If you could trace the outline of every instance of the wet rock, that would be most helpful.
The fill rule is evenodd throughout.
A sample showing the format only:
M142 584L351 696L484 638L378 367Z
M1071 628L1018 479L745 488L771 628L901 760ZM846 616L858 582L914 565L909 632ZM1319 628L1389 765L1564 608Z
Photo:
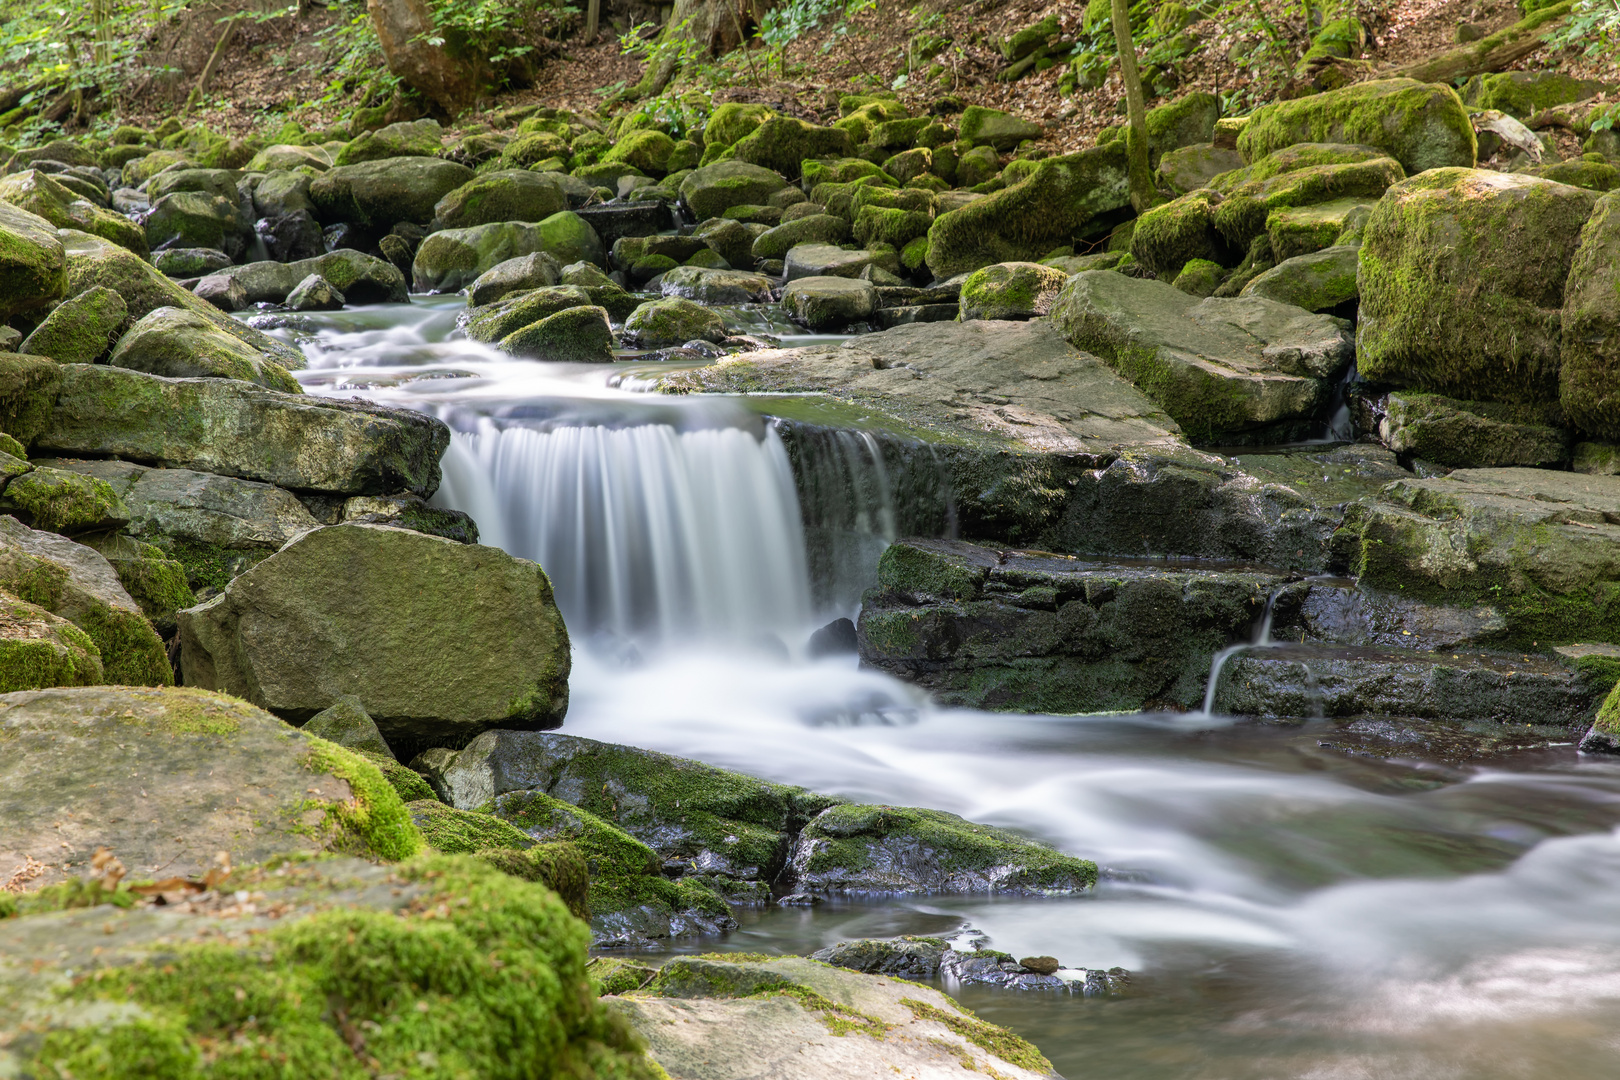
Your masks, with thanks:
M427 226L432 221L437 203L445 196L475 178L472 169L447 160L425 157L402 157L334 167L310 182L309 192L319 218L326 223L343 222L384 231L403 221Z
M301 386L278 364L264 354L218 328L210 321L182 308L159 307L135 322L117 343L107 361L110 366L173 378L207 378L240 380L289 394L302 394Z
M445 538L459 543L476 544L478 540L478 529L470 516L460 511L432 506L416 495L357 496L344 501L340 522L352 524L383 524Z
M287 263L319 258L324 252L323 234L320 225L308 210L300 209L272 217L264 217L255 223L255 232L264 243L267 252L273 261Z
M941 957L940 973L945 979L958 984L986 986L1015 991L1084 992L1087 986L1084 981L1060 978L1050 973L1031 970L1008 954L988 949L963 952L951 949ZM1058 970L1057 962L1052 961L1052 971ZM1030 958L1044 960L1052 958Z
M67 290L65 254L54 223L0 200L0 236L5 242L0 252L0 309L7 317L49 305L63 296Z
M576 286L552 286L510 292L497 301L467 311L464 329L469 339L492 344L544 318L571 308L591 305L591 295L585 288Z
M650 1053L671 1075L736 1080L759 1075L878 1076L897 1068L907 1075L965 1077L995 1074L1023 1080L1055 1076L1051 1065L1033 1045L1003 1029L976 1019L935 989L842 970L799 958L722 960L710 957L677 957L664 965L656 978L633 996L610 998L613 1007L648 1044ZM845 1034L858 1032L868 1037L853 1040Z
M109 456L271 482L285 487L345 494L365 494L406 489L428 496L439 486L439 458L448 442L448 428L422 413L359 403L312 399L227 379L169 379L114 367L69 365L61 367L62 387L47 425L33 441L36 450L74 456ZM257 432L251 444L239 437L243 429Z
M1590 754L1620 754L1620 683L1611 691L1598 710L1595 720L1578 744L1579 752Z
M791 319L813 331L841 328L869 319L877 308L877 296L875 288L870 282L848 278L828 277L801 277L790 281L782 295L782 305Z
M302 534L268 559L233 580L219 597L179 615L186 683L236 693L293 720L306 719L348 693L358 695L386 738L422 741L460 740L492 726L523 728L556 726L567 709L568 638L542 569L489 547L461 544L411 531L376 525L339 525Z
M532 322L500 339L497 346L509 354L557 362L586 363L612 363L614 342L608 311L592 304L567 308Z
M105 356L127 323L127 308L122 298L111 289L95 286L57 306L17 348L18 352L48 357L60 363L94 363Z
M865 973L897 976L902 978L929 979L938 975L940 962L950 947L942 940L928 937L906 936L898 939L864 939L839 943L812 953L810 958L837 967Z
M959 542L910 540L890 546L879 562L877 588L867 594L858 623L862 661L928 688L943 702L974 707L1065 713L1139 709L1154 701L1195 707L1202 699L1211 657L1232 638L1243 639L1264 611L1268 595L1284 581L1282 574L1238 567L1195 569L1123 562L1112 564L993 550Z
M1152 387L1150 395L1195 440L1271 441L1305 434L1327 403L1331 382L1352 362L1354 345L1346 322L1259 297L1199 300L1161 282L1132 278L1110 271L1089 271L1071 277L1052 309L1052 320L1077 347L1093 352L1140 386Z
M733 270L714 270L695 267L679 267L666 273L661 280L661 288L664 296L711 304L770 303L772 299L770 281L762 275Z
M286 264L273 261L261 261L230 268L222 272L243 284L248 304L266 303L281 304L298 285L311 274L319 275L345 296L348 303L405 303L408 299L407 283L403 274L388 261L345 248L312 258Z
M1059 270L1032 263L1001 263L980 269L968 277L961 287L960 311L963 322L975 319L1006 320L1027 319L1048 314L1059 292L1067 282L1069 275Z
M499 300L510 293L558 285L561 269L554 256L544 252L533 252L527 255L505 260L488 269L478 276L467 289L469 306L482 306Z
M149 251L145 231L123 215L95 206L41 171L30 170L0 177L0 201L45 220L58 229L82 231L118 245L144 259Z
M820 628L811 635L807 648L810 656L814 658L825 656L855 653L858 649L858 640L855 624L849 618L840 618Z
M1242 289L1240 297L1258 297L1316 312L1329 312L1359 297L1357 278L1359 245L1340 245L1289 258L1254 277Z
M310 274L300 281L288 295L285 304L291 310L296 312L327 311L340 310L345 304L345 296L318 274Z
M669 298L643 303L634 310L624 323L624 336L627 343L646 348L660 348L674 346L696 339L718 342L728 335L724 321L718 314L693 301Z
M96 551L51 532L33 530L9 516L0 516L0 588L74 623L96 644L107 681L132 686L173 684L173 674L162 643L108 561Z
M826 809L804 826L795 843L787 868L799 888L819 892L898 895L940 893L1006 893L1036 895L1081 892L1096 882L1096 866L1007 831L973 823L941 811L907 807L842 805Z
M1561 419L1557 407L1549 405L1508 405L1500 403L1459 401L1439 395L1398 391L1385 398L1385 414L1379 425L1379 440L1395 452L1454 467L1551 466L1569 460L1571 443L1569 432L1555 425Z

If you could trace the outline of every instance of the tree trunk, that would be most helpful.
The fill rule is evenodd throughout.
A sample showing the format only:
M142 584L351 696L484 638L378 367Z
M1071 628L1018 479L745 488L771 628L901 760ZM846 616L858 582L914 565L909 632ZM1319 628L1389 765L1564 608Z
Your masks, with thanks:
M181 110L182 117L200 102L217 70L225 52L236 33L240 22L240 17L231 17L226 23L193 89L187 98Z
M1126 141L1129 158L1130 195L1133 208L1140 214L1158 201L1151 177L1143 91L1130 27L1127 0L1112 0L1112 23L1127 100L1129 124Z
M1425 82L1451 83L1458 79L1498 71L1542 48L1545 43L1542 39L1553 23L1567 17L1573 6L1573 0L1564 1L1535 12L1519 22L1473 43L1392 72L1390 76L1405 76Z
M584 39L587 44L594 43L598 35L599 27L601 0L589 0L584 31Z
M659 38L659 44L637 84L625 92L624 97L631 100L659 95L673 79L679 69L678 48L680 41L690 42L705 55L716 55L745 44L743 19L754 22L773 5L774 0L676 0L675 7ZM742 15L733 5L740 5Z
M391 71L452 119L471 105L489 84L488 76L474 64L451 56L445 47L430 44L428 40L436 31L434 20L425 0L367 0L367 9L375 32Z

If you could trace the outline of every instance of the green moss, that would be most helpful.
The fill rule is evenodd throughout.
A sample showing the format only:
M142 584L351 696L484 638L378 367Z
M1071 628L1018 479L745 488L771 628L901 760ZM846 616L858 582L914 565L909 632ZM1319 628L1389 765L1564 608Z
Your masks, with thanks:
M1214 224L1214 193L1208 190L1200 190L1147 210L1138 219L1131 238L1131 253L1138 263L1160 278L1170 280L1191 260L1196 259L1220 263L1225 255L1225 246Z
M669 159L675 148L675 141L668 135L658 130L638 130L622 137L617 144L603 156L603 163L625 163L649 175L658 176L665 172Z
M439 1077L650 1079L658 1074L625 1024L597 1005L586 975L587 931L548 890L507 876L474 860L437 856L398 867L401 883L425 889L398 913L360 909L332 910L272 927L245 949L220 943L176 946L162 964L103 969L75 984L72 999L134 1004L140 1011L117 1010L106 1026L45 1040L31 1068L42 1074L67 1075L70 1061L80 1063L79 1076L270 1078L318 1076L356 1080L379 1075ZM133 1062L152 1071L117 1071ZM110 1072L94 1071L104 1061L115 1062Z
M901 1000L918 1020L927 1020L943 1024L954 1032L997 1058L1040 1075L1051 1074L1054 1070L1052 1065L1034 1045L1005 1029L983 1022L959 1004L956 1013L948 1012L918 999L905 998Z
M112 488L105 480L82 474L52 469L36 469L29 473L14 479L6 486L4 495L6 502L22 510L34 527L57 533L70 534L103 526L111 519L127 519L128 513Z
M144 614L97 605L75 613L73 619L94 641L101 653L107 683L134 686L174 686L174 674L162 641Z
M1595 721L1594 727L1601 731L1611 735L1620 736L1620 685L1616 685L1610 692L1599 709Z
M1449 166L1473 167L1478 143L1463 103L1449 87L1402 78L1366 82L1328 92L1263 106L1254 113L1238 138L1238 149L1247 161L1256 161L1295 143L1332 143L1365 145L1386 149L1409 173Z
M928 213L871 206L867 206L858 211L854 221L854 237L862 246L874 243L886 243L900 248L921 237L925 237L933 219Z
M620 957L596 956L591 959L588 968L592 986L600 996L614 996L633 992L647 987L658 976L658 968Z
M438 801L438 797L426 780L418 773L392 758L374 751L356 750L357 754L376 766L406 804L423 800ZM430 846L439 847L428 840ZM423 829L425 841L427 836Z
M767 118L752 132L732 146L734 159L771 169L791 179L800 176L803 162L810 159L831 157L842 158L851 156L852 146L850 132L838 127L819 127L799 119L777 115Z
M345 781L351 789L352 798L349 802L322 804L326 815L321 827L331 849L391 861L403 860L417 855L423 849L423 839L399 795L374 764L354 752L322 739L312 737L307 766L311 771L328 774Z
M1559 71L1545 71L1537 72L1513 71L1486 75L1481 82L1477 104L1479 108L1499 110L1521 119L1528 119L1545 109L1589 97L1601 88L1601 84L1579 79Z
M721 105L711 113L704 129L703 138L706 149L730 147L752 132L775 113L764 105L733 102Z
M1596 693L1605 693L1620 683L1620 657L1597 654L1591 654L1577 658L1574 662L1575 670L1581 675L1584 682Z
M562 898L576 918L588 921L591 913L588 863L577 847L570 843L562 842L537 845L522 851L506 848L489 848L476 853L481 859L512 876L546 885Z
M523 850L534 846L533 840L503 819L490 814L456 809L431 798L411 802L406 808L426 844L433 849L448 854L473 854L484 850L501 848Z
M53 639L32 636L45 616L41 608L0 594L0 628L14 628L15 632L0 636L0 693L60 686L84 686L98 684L104 676L98 650L92 640L76 626L65 621L49 630Z
M196 593L217 593L223 591L233 578L274 553L265 549L235 549L216 544L164 536L154 546L182 568L187 585Z
M683 998L736 998L787 997L808 1011L819 1014L830 1033L840 1036L858 1032L882 1039L890 1027L879 1019L832 1000L808 986L794 981L783 973L754 965L780 959L762 954L708 954L674 959L662 967L647 991L660 996Z
M56 363L42 357L0 353L0 426L25 447L47 426L61 383L61 370Z
M1208 297L1213 295L1225 276L1225 272L1219 264L1205 259L1192 259L1187 262L1173 280L1174 287L1181 291L1197 297Z

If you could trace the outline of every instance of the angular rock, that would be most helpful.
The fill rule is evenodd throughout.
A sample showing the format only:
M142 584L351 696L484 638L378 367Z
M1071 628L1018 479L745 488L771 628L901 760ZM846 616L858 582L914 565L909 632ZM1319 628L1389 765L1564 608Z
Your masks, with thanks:
M1024 140L1041 138L1043 131L1041 125L1011 115L999 110L978 106L970 106L961 116L958 126L960 137L969 143L989 146L999 151L1010 151Z
M868 281L839 277L801 277L790 282L782 294L782 307L794 321L813 331L841 328L870 319L878 307L876 288Z
M159 307L140 318L118 341L107 361L108 365L173 378L211 378L240 380L289 394L303 393L297 381L269 357L216 327L213 322L181 308Z
M1464 105L1450 87L1400 78L1359 83L1350 87L1264 106L1256 110L1237 139L1237 150L1251 163L1295 143L1353 143L1377 147L1390 153L1410 173L1445 167L1474 167L1477 142Z
M1561 419L1555 407L1505 405L1500 403L1459 401L1438 395L1400 391L1388 394L1378 432L1380 441L1396 452L1441 465L1456 467L1555 466L1570 458L1571 440L1568 432L1557 426Z
M51 688L95 685L105 680L99 650L94 643L78 626L39 607L0 590L0 692L7 693Z
M1079 893L1096 884L1097 866L1092 862L1067 856L1047 846L1008 831L969 822L953 814L920 808L846 804L827 808L810 821L800 833L788 864L797 887L804 892L891 895L973 893L1040 895Z
M310 718L301 728L304 732L352 750L379 754L392 759L392 751L365 709L360 697L348 695L339 698L334 704Z
M316 204L310 194L311 176L301 171L297 172L271 172L254 188L253 197L254 209L259 216L267 218L279 218L302 212L312 214L316 213Z
M1077 347L1093 352L1145 391L1195 440L1231 438L1277 441L1277 432L1305 433L1327 402L1331 383L1351 361L1352 349L1346 322L1261 298L1198 300L1161 282L1131 278L1111 271L1090 271L1072 276L1053 307L1052 320Z
M173 638L177 627L176 612L197 602L197 597L188 583L187 570L180 562L170 558L164 549L135 539L122 532L98 532L75 537L78 542L92 547L106 558L123 585L162 638Z
M212 274L198 280L192 291L194 295L216 309L225 312L233 312L247 308L246 290L238 280L224 274Z
M1598 199L1597 193L1530 177L1469 169L1438 169L1395 185L1379 202L1365 229L1360 256L1357 368L1368 379L1408 385L1469 398L1521 404L1557 400L1564 287L1582 228ZM1467 332L1439 333L1441 327L1467 328Z
M961 318L965 321L976 319L1003 320L1027 319L1048 314L1059 292L1067 282L1069 275L1060 270L1032 263L1000 263L976 271L962 284L960 304Z
M567 709L568 637L542 568L494 549L379 525L342 525L306 532L230 583L218 598L179 614L185 683L234 693L292 720L304 720L349 694L357 695L389 741L462 740L489 727L528 728L557 726Z
M4 202L0 202L0 240L4 241L0 251L0 312L7 317L49 305L63 296L67 288L65 255L54 225L48 220Z
M783 270L784 279L789 282L806 277L837 277L852 278L859 277L863 270L877 262L880 257L871 252L859 250L851 251L830 244L800 243L787 252Z
M472 170L455 162L429 157L402 157L331 168L310 182L309 192L319 218L326 223L344 222L384 232L401 221L425 226L432 221L438 201L475 178Z
M145 220L147 242L150 247L215 248L234 256L240 254L244 246L237 205L234 200L202 192L178 191L165 196L153 205Z
M351 524L384 524L442 537L461 543L477 544L479 531L471 517L463 512L429 505L418 496L407 494L384 496L356 496L344 501L340 522Z
M117 244L144 259L149 252L145 231L123 215L96 206L62 185L49 175L34 169L0 178L0 201L43 219L59 229L83 231Z
M129 522L129 513L109 484L97 478L41 465L10 480L0 496L0 510L15 516L28 525L51 532L72 535L94 530L117 530Z
M669 205L660 201L644 201L623 205L578 206L574 211L596 234L604 245L611 245L620 238L654 235L674 227Z
M1239 295L1243 297L1258 297L1316 312L1327 312L1358 298L1359 245L1341 245L1286 259L1250 280Z
M833 966L871 974L880 974L915 979L931 979L938 975L941 960L950 948L942 939L909 935L898 939L866 939L842 942L812 953L810 958Z
M154 253L152 261L154 267L167 276L180 279L200 277L220 271L232 265L232 258L221 250L210 248L171 248Z
M291 310L297 312L340 310L345 306L345 296L318 274L310 274L300 281L288 295L284 304Z
M105 356L127 323L127 307L119 294L103 286L95 286L57 306L18 347L18 352L48 357L60 363L94 363Z
M0 516L0 588L74 623L96 644L107 681L128 685L171 685L174 676L162 643L105 558L93 550L54 533L32 530L8 516Z
M414 411L280 393L248 383L222 379L169 379L114 367L70 365L61 367L62 386L47 425L34 440L36 450L70 455L116 456L135 461L182 467L274 483L284 487L348 494L379 493L403 488L428 497L438 488L440 457L449 441L449 430L438 420Z
M1211 144L1194 144L1165 152L1159 159L1158 174L1162 181L1177 193L1187 193L1207 186L1215 177L1244 165L1242 158L1235 150L1217 148Z
M762 275L733 270L718 270L687 266L667 272L661 280L661 289L664 296L690 300L711 305L754 303L770 303L772 299L770 281Z
M309 210L300 209L285 214L262 218L255 223L255 232L263 242L271 260L278 262L293 262L316 258L324 253L324 238L319 224Z

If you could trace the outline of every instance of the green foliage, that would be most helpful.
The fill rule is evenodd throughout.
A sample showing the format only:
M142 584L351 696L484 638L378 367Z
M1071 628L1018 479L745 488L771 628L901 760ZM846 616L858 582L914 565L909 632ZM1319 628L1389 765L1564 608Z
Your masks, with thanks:
M1553 50L1584 46L1583 55L1592 59L1613 60L1620 51L1620 0L1578 0L1568 19L1557 26L1545 38ZM1526 0L1522 9L1526 17L1551 4L1551 0ZM1606 111L1599 121L1592 125L1594 130L1609 129L1615 121L1611 111Z
M831 35L821 48L823 53L830 51L849 30L849 19L876 7L876 0L788 0L766 12L759 22L758 38L766 45L769 56L776 59L783 78L788 76L786 49L801 37L816 30L829 16L838 15L838 20Z

